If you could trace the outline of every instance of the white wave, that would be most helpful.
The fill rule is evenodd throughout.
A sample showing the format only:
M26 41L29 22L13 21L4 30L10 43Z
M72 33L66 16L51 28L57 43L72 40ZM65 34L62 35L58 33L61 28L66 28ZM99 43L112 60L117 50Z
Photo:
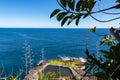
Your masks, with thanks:
M81 62L86 62L86 59L85 59L81 57L79 58Z
M62 56L58 56L63 60L70 60L71 58L70 57Z
M83 57L78 58L72 57L62 56L58 56L63 60L69 60L74 59L78 59L82 62L86 62L86 59L82 58Z
M85 66L82 67L80 69L84 70L82 69L85 69Z

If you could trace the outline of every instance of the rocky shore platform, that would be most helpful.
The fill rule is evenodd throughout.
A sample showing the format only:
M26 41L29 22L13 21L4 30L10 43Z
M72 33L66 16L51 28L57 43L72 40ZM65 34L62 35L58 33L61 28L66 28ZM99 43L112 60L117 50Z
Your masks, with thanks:
M77 58L76 59L66 60L56 60L42 61L38 63L36 67L32 68L25 77L24 80L38 80L38 72L40 72L44 71L44 70L48 65L59 66L65 67L70 69L72 73L76 80L81 79L82 79L84 74L85 74L85 73L84 69L83 71L84 67L85 60L84 60L80 58L81 59ZM67 80L63 78L65 77L62 77L58 80ZM88 80L88 77L85 77L84 80ZM73 65L75 66L70 66Z

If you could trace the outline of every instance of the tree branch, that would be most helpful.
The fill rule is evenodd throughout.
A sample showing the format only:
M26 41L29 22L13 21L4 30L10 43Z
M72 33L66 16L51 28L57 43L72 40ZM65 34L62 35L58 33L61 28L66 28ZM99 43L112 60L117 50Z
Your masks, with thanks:
M67 9L57 0L56 0L57 2L60 6L61 8L62 6L63 10L67 11L67 12L75 14L84 15L89 14L87 13L80 13L72 11L71 11Z
M120 13L118 12L119 13L115 13L107 12L103 11L102 13L112 15L119 15ZM100 1L98 0L98 10L101 10L100 3Z
M119 15L120 13L111 13L107 12L103 12L101 13L112 15Z
M110 79L116 71L120 68L120 63L114 70L109 77L108 80L110 80Z
M91 14L93 14L105 11L115 8L120 5L120 4L117 4L117 5L104 9L96 11L97 12L91 12Z
M108 20L103 20L105 21L101 20L100 20L91 15L90 15L93 19L99 22L108 22L113 21L119 19L120 19L120 17L113 18Z
M61 7L66 11L69 11L69 13L77 14L84 15L88 14L88 12L85 13L85 12L80 13L80 12L71 11L67 9L57 0L56 0L57 2L60 6ZM120 5L120 4L117 4L117 5L104 9L93 12L89 12L89 14L94 14L102 12L115 8ZM116 13L114 14L118 14L120 13Z

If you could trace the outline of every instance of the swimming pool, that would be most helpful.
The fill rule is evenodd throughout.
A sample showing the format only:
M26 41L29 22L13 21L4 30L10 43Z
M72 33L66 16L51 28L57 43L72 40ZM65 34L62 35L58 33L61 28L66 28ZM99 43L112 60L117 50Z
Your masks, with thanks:
M73 75L72 71L67 67L60 66L48 65L44 70L44 74L47 74L49 72L54 72L58 74L60 74L61 77L66 77L67 76L72 77Z

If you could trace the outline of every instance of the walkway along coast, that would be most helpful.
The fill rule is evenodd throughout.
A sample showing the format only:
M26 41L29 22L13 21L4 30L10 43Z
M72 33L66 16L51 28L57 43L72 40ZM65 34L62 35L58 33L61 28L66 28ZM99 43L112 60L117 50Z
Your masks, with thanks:
M41 63L44 65L37 66L31 69L25 77L24 80L38 80L38 72L41 72L49 65L51 64L47 63Z

